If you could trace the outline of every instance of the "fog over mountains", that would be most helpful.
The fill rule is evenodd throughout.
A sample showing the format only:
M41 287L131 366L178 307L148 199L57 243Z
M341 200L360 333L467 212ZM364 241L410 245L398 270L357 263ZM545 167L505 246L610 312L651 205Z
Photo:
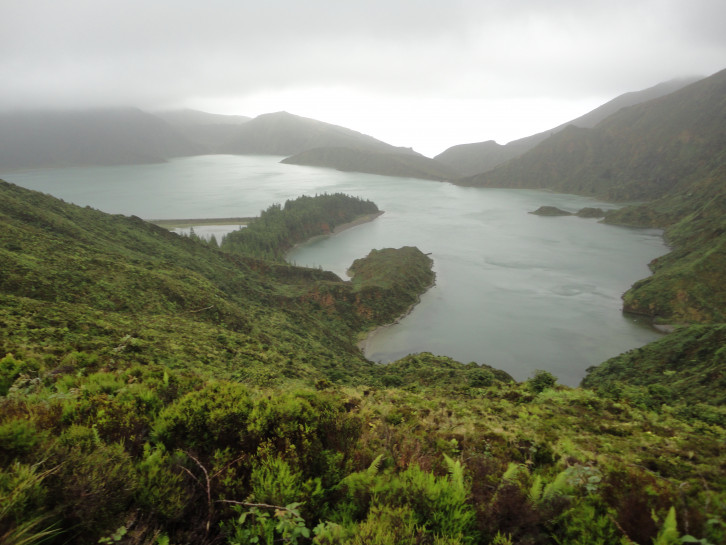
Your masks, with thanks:
M506 183L492 177L471 179L543 145L545 150L569 138L577 140L572 127L589 129L622 112L629 107L655 100L687 87L696 79L669 81L644 90L624 94L606 103L585 115L546 131L502 145L491 141L453 146L431 160L409 148L397 147L354 130L285 112L267 113L254 118L213 114L188 109L149 113L133 108L57 111L21 111L0 114L0 169L153 163L177 157L214 153L278 155L288 157L285 162L388 175L452 181L461 179L461 183L479 185L500 185ZM546 182L531 183L527 186L546 187Z
M0 114L0 169L7 169L93 165L138 164L159 162L175 157L201 154L208 152L205 147L188 139L179 131L157 117L134 108L120 108L77 111L27 111Z
M658 98L682 88L698 80L698 78L671 80L641 91L636 91L623 94L582 116L546 131L513 141L505 145L501 145L493 141L465 144L454 146L435 156L435 159L451 166L455 166L462 175L468 176L488 171L496 166L522 154L538 145L554 134L559 132L571 125L584 128L592 128L611 115L623 108Z
M569 125L518 157L491 170L458 181L467 185L494 187L520 187L590 195L617 201L647 200L661 197L673 190L686 187L692 181L723 161L726 145L726 70L658 98L620 109L591 128Z

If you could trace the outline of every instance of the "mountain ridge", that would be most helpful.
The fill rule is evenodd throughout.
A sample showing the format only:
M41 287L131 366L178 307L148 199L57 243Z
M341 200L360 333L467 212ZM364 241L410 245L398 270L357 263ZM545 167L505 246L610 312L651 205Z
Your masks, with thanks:
M152 112L153 114L177 129L190 140L204 146L211 154L229 141L234 135L238 126L251 120L252 118L245 116L234 115L214 114L192 109L184 109L180 110L168 110Z
M703 78L683 78L660 83L652 87L643 90L624 93L589 112L579 117L548 130L515 140L503 145L491 140L483 142L464 144L453 146L433 157L439 161L459 169L464 176L471 176L489 171L495 167L519 156L543 142L548 138L572 125L583 128L591 128L623 108L652 100L667 95Z
M689 179L702 175L710 163L719 160L726 142L726 105L722 99L726 91L726 69L665 96L620 110L591 129L568 126L521 156L484 173L456 181L464 185L487 187L513 187L544 189L588 195L614 201L647 200L661 197L677 186L687 185Z
M245 154L258 154L291 156L314 148L333 147L347 147L374 150L394 150L404 153L413 153L405 148L398 148L367 135L347 128L281 111L272 113L263 114L247 122L238 128L237 133L228 143L220 148L222 153Z
M105 109L66 111L52 110L21 111L0 113L0 169L9 169L96 165L139 164L163 162L170 158L205 153L204 147L189 140L161 119L135 108L112 108Z

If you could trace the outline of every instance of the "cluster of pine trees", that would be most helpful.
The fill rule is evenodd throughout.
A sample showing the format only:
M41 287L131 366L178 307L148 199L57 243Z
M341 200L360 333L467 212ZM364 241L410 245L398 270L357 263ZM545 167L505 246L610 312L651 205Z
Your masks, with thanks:
M360 216L379 213L378 208L373 202L339 193L318 195L314 197L302 196L294 200L287 200L284 205L276 204L261 212L260 216L243 229L231 233L224 237L221 244L221 250L261 258L279 260L295 245L316 236L330 234L338 226L352 221Z

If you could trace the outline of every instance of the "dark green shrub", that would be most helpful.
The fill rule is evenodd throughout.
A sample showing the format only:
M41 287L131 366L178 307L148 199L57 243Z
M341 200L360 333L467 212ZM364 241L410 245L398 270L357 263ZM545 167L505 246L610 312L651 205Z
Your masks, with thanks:
M391 374L386 374L381 377L381 382L383 386L388 387L399 387L403 385L404 381L400 376Z
M487 369L481 368L471 369L468 373L469 381L469 386L475 388L485 388L491 386L494 380L494 374Z
M245 387L237 383L219 382L210 385L199 391L187 394L162 411L153 426L153 437L164 444L170 450L179 449L193 449L207 452L228 447L243 449L248 446L245 442L249 416L252 406L248 391Z
M23 369L23 365L22 362L15 359L12 354L8 354L0 360L0 396L5 396L15 380L21 373Z
M8 463L13 459L21 457L30 452L37 446L41 439L40 435L34 424L30 421L26 419L13 419L0 424L0 465L4 465Z
M332 472L337 472L337 468L329 466L331 462L337 461L337 457L331 455L331 451L346 452L353 447L360 433L360 423L358 419L349 416L339 398L314 391L300 391L283 394L273 398L261 398L255 405L250 415L247 429L251 439L258 445L259 456L281 455L301 469L306 477L321 476L327 487L333 477Z
M144 449L143 458L138 466L139 484L136 496L141 507L148 512L155 513L168 520L174 520L180 517L192 499L193 493L185 483L185 479L180 468L181 461L178 456L171 455L161 446L154 448L147 444Z
M542 370L536 370L533 376L527 380L527 384L530 390L536 393L540 393L546 389L554 387L558 379L550 372Z
M2 537L2 528L8 526L13 522L20 522L30 514L40 509L45 501L46 491L42 481L48 475L48 471L42 471L38 465L27 465L16 462L8 467L0 470L0 537Z
M344 499L336 508L341 517L340 522L349 523L372 513L389 518L403 529L402 538L411 539L419 534L418 529L425 529L427 533L454 542L471 543L474 536L474 510L467 502L470 489L464 478L464 469L460 463L444 455L449 474L443 478L422 470L414 464L398 475L390 472L378 473L381 457L376 458L367 470L349 475L341 484L341 489L345 491ZM362 534L377 543L388 543L376 528L372 520L366 520L360 527Z
M116 528L135 494L137 485L137 476L129 456L120 444L107 445L101 442L94 430L77 426L60 436L55 446L51 449L50 460L58 466L58 470L46 479L52 506L60 509L67 524L82 535L97 535L112 528Z

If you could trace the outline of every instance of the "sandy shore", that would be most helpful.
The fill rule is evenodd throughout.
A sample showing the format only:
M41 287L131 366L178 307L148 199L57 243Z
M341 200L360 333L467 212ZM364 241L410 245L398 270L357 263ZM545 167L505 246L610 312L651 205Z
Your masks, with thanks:
M356 345L364 355L368 347L369 342L375 335L384 330L397 324L412 312L415 307L421 302L421 296L427 292L436 285L434 276L434 281L418 296L416 301L402 314L393 321L393 322L379 326L367 332L363 338L356 343Z
M295 244L287 253L299 247L321 238L331 236L361 224L367 223L372 221L384 213L384 211L380 211L375 213L361 216L350 222L336 226L331 233L314 236L302 242Z
M380 211L375 213L361 216L350 222L336 226L331 233L335 234L364 223L367 223L372 221L384 213L384 211Z

